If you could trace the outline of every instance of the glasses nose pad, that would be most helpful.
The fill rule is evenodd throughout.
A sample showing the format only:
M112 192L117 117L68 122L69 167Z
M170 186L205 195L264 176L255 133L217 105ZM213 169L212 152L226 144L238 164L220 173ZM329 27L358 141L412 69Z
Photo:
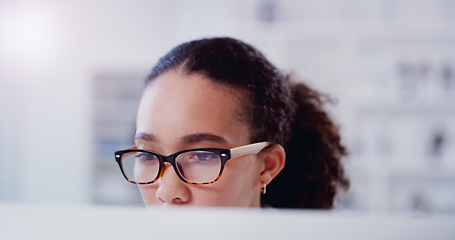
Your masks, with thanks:
M184 178L185 178L185 176L182 166L181 167L180 163L176 162L177 170L180 175Z
M164 163L161 167L157 177L156 180L160 179L163 175L165 171L166 166L165 165Z
M159 173L157 179L158 179L162 178L164 174L168 169L173 168L174 168L174 166L171 162L167 161L165 161L162 165ZM176 167L180 169L175 169L178 175L182 175L183 177L183 171L181 166L177 163L176 162Z

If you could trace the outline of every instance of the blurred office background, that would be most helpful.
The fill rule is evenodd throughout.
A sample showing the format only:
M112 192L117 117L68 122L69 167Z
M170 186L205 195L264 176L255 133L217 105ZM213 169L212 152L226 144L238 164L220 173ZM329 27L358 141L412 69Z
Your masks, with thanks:
M141 206L141 201L135 186L124 181L113 158L113 151L130 146L135 129L134 120L144 78L157 59L177 44L196 38L227 35L241 39L259 48L278 67L337 99L339 103L327 107L339 124L346 144L351 154L345 161L352 186L337 205L339 209L383 213L422 213L455 214L455 0L253 0L167 0L66 1L48 0L0 0L0 201L60 204L107 204Z

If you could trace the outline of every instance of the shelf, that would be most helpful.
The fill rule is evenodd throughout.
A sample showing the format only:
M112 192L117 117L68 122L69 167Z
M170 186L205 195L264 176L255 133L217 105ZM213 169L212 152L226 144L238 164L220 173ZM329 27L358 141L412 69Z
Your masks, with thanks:
M423 117L427 118L440 117L447 120L455 117L455 108L452 106L448 106L424 105L418 106L414 105L408 106L384 105L372 105L368 106L362 106L357 109L357 115L361 118L370 116L371 117L405 117L412 118L416 121L415 117Z
M92 201L97 204L143 205L136 186L125 181L114 158L114 152L132 145L135 132L135 122L137 110L143 88L143 79L136 77L140 74L131 73L130 71L122 72L104 72L96 75L94 82L93 111L94 150L92 163L94 184L92 190Z

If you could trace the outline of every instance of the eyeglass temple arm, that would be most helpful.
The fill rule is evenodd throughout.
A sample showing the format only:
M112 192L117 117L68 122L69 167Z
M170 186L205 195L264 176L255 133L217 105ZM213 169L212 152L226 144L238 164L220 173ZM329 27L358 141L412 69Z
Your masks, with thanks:
M260 143L255 143L247 145L234 148L230 149L231 157L232 158L234 158L244 156L250 154L255 154L259 153L259 152L270 144L269 142L258 142Z

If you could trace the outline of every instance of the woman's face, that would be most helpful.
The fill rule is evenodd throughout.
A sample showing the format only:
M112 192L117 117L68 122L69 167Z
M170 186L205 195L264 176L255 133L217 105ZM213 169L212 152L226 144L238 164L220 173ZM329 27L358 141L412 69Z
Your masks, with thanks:
M192 148L222 148L227 149L249 144L250 134L247 124L241 120L240 112L241 94L235 94L233 89L213 82L198 74L185 75L176 71L171 71L159 76L146 87L139 107L137 119L136 146L140 149L146 149L166 156L181 150ZM216 183L205 185L192 185L182 182L170 164L166 162L164 174L157 182L147 185L138 185L143 199L147 206L156 205L232 206L255 207L260 207L260 189L262 185L259 177L264 167L264 161L257 155L247 155L247 156L231 159L226 164L221 178Z

